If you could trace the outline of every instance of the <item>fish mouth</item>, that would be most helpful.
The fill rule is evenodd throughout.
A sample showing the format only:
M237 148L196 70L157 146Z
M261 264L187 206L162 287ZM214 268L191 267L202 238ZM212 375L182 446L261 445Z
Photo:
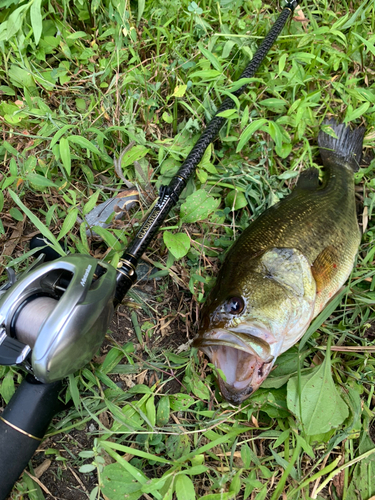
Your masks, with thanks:
M194 340L193 347L197 347L201 350L209 357L211 361L225 376L225 381L219 374L218 377L219 386L223 396L227 401L233 404L238 405L248 397L258 388L268 375L271 370L275 358L272 354L270 345L262 339L249 333L234 331L223 330L219 329L208 332Z

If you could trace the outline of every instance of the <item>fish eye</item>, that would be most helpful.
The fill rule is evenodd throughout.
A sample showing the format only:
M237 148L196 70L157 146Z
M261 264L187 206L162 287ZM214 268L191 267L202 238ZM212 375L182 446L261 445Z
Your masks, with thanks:
M230 297L225 304L225 311L226 313L235 314L240 314L243 310L245 305L242 297Z

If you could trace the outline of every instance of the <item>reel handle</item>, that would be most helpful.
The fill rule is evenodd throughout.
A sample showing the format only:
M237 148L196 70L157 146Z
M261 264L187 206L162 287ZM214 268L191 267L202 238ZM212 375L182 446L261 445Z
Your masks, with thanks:
M40 384L33 376L28 375L21 384L0 417L0 500L6 500L13 487L41 442L55 413L61 409L62 405L57 398L62 387L61 381L48 384Z
M54 250L51 246L48 246L48 240L41 234L36 234L30 241L30 248L31 250L35 248L40 248L40 250L34 253L34 257L37 258L42 254L46 255L45 256L44 262L47 262L58 259L62 256ZM62 244L61 246L65 252L66 250Z

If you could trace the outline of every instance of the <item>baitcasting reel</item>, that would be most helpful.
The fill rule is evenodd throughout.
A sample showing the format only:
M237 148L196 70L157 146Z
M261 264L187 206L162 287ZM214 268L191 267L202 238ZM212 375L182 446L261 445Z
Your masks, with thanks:
M7 269L8 282L0 288L0 365L22 365L34 375L40 382L49 383L62 379L83 366L90 361L102 342L114 310L113 302L116 283L116 271L111 265L101 262L88 255L74 254L43 264L44 255L40 256L35 263L18 278L12 269Z

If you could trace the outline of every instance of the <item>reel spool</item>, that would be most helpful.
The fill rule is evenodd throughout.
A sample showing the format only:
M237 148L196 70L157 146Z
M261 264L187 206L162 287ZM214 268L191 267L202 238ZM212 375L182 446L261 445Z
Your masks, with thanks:
M9 272L10 281L0 292L0 364L11 365L24 365L40 382L50 383L61 379L80 368L90 361L102 342L114 310L113 302L116 283L116 271L110 264L102 263L87 255L74 254L43 264L40 259L16 281L13 274Z

